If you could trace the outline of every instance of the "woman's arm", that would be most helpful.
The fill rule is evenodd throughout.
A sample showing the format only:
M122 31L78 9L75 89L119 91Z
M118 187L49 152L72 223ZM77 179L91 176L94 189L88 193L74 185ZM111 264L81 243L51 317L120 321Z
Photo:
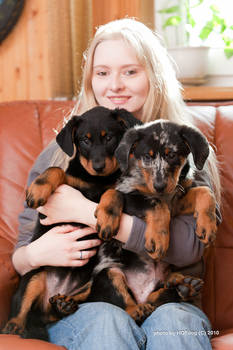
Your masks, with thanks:
M12 260L16 270L22 275L31 270L45 265L52 266L64 266L77 267L85 265L89 260L93 256L96 254L96 249L88 250L87 249L96 247L102 243L99 239L89 239L88 241L88 235L93 234L93 229L89 228L89 227L82 229L69 225L63 225L52 228L38 239L25 246L21 246L20 248L16 249L13 255ZM87 238L86 240L76 241L84 236ZM79 254L82 249L82 256Z
M40 221L44 224L52 224L57 222L62 219L67 222L81 222L95 229L96 219L94 215L97 204L87 199L78 191L66 185L61 185L49 199L47 203L42 207L38 208L39 211L47 216L47 218ZM203 254L204 249L204 245L198 238L195 232L196 221L192 215L186 215L172 218L170 225L170 243L169 248L165 257L163 260L171 264L182 267L192 264L200 260ZM115 238L124 243L124 248L140 254L147 254L144 247L145 243L145 232L146 226L145 222L136 217L132 217L124 213L121 218L120 228Z
M12 257L12 261L15 268L21 275L31 270L45 265L58 266L81 266L87 263L90 257L96 253L96 250L86 251L86 249L92 248L97 246L101 243L99 239L88 239L89 234L94 232L95 230L88 228L82 230L70 225L59 226L52 229L35 241L30 243L32 238L35 224L37 219L38 213L37 211L27 207L26 203L24 203L24 210L19 216L19 234L17 243ZM29 175L28 181L28 185L42 172L49 167L51 158L58 147L55 143L51 143L40 155L34 165ZM77 242L77 239L87 235L87 239L84 241ZM80 250L82 250L82 261L80 258Z

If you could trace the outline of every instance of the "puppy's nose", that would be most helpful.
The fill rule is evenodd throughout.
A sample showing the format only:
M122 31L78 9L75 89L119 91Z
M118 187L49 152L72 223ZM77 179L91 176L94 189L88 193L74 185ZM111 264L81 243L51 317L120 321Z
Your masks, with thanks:
M102 162L93 162L93 169L98 173L102 172L103 171L105 167L105 163L101 161Z
M164 191L166 187L166 183L162 182L158 182L154 183L154 189L159 193L165 192Z

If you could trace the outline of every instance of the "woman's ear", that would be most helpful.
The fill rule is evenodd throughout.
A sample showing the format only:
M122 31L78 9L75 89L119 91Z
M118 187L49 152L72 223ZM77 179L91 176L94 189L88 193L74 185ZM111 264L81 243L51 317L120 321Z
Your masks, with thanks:
M71 157L72 156L74 152L73 135L74 131L78 126L80 122L80 117L76 116L73 116L71 120L66 124L56 137L56 141L61 148L67 155Z
M180 133L181 137L184 139L190 150L193 156L194 162L195 165L198 170L202 170L205 163L209 155L210 150L209 149L209 144L206 138L200 131L188 126L182 126Z
M120 143L115 152L115 155L118 162L120 168L123 173L127 171L128 170L129 160L129 155L133 145L138 139L139 138L139 134L137 130L133 128L131 128L125 133Z

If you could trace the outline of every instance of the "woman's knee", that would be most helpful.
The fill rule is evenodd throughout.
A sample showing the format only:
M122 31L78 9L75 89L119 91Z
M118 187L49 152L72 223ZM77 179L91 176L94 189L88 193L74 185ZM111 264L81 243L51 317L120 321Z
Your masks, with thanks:
M187 329L195 331L196 330L206 329L207 330L211 329L210 323L206 315L198 308L188 303L167 303L157 308L149 318L144 322L143 326L147 326L149 324L153 324L154 327L159 327L160 329L165 328L164 331L167 329L175 329L182 332L183 330Z
M94 316L95 321L99 320L99 322L106 322L106 320L110 321L119 320L124 321L128 321L130 317L129 316L124 310L119 307L116 306L108 303L102 302L95 302L93 303L87 303L80 305L80 307L77 313L78 318L82 313L82 316L87 315L89 319L91 317L89 316Z

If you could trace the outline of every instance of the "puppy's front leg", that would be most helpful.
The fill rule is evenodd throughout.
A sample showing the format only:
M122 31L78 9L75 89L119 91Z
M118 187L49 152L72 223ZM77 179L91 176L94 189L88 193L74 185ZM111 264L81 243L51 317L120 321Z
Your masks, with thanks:
M145 248L150 256L154 259L161 259L165 255L167 250L169 246L169 241L170 235L169 231L170 219L170 211L167 204L160 202L152 209L149 209L146 213L146 221L147 227L146 225L145 240Z
M46 170L34 180L26 191L26 200L28 207L36 209L36 208L45 204L50 196L59 186L63 184L67 184L78 189L88 188L92 185L78 178L72 176L65 173L64 170L58 167L51 167Z
M212 192L208 187L204 186L194 187L189 190L185 196L178 200L176 207L176 215L183 214L193 214L196 219L196 233L199 238L203 243L207 244L213 242L215 238L217 230L216 217L216 202L214 196Z
M122 214L124 201L123 200L123 194L115 189L108 189L102 196L99 204L96 210L95 215L97 219L97 223L96 228L99 234L100 239L105 240L109 240L118 233L119 228L120 224L121 214Z

